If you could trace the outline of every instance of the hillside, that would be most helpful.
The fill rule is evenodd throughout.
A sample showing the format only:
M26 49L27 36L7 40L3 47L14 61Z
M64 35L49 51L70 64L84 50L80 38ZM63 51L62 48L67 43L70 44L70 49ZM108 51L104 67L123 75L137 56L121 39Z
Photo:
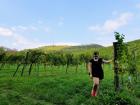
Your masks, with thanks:
M6 47L0 46L0 52L7 51L16 51L16 49L11 49Z
M101 48L105 47L97 44L90 44L88 45L83 45L77 46L73 46L63 49L66 50L78 50L76 51L80 50L84 49L84 50L96 48Z
M78 52L85 52L89 51L98 50L102 52L107 51L107 52L110 51L111 51L112 53L113 49L112 50L113 46L105 47L101 45L95 44L88 44L90 45L85 45L73 46L63 45L55 46L57 45L51 46L44 46L32 49L35 50L39 50L44 52L57 51L63 51ZM134 50L139 51L140 42L140 38L139 40L135 40L133 41L127 42L129 48L132 49L136 49ZM6 51L4 50L9 51L9 50L11 51L12 49L4 47L0 47L0 51ZM30 49L25 49L27 50L22 50L22 52L29 50ZM107 50L108 48L108 51Z
M72 46L63 45L59 46L45 46L37 48L35 49L40 50L45 52L52 51L61 51L59 50L64 51L76 51L87 50L97 48L103 48L103 46L96 44L89 44L91 45L86 45Z
M58 46L54 45L52 46L45 46L37 48L35 49L40 50L45 52L50 51L57 51L67 48L71 47L72 46L60 45Z
M45 52L50 51L61 51L59 50L64 51L75 51L73 52L78 51L88 50L95 49L100 49L98 48L103 49L109 49L107 48L112 49L112 46L107 47L101 46L103 45L94 44L90 44L88 45L84 45L74 46L62 45L56 46L58 45L50 46L45 46L37 48L34 49L40 50ZM136 40L128 42L127 43L129 47L129 48L134 49L132 48L137 48L138 49L140 45L140 39L138 40Z
M128 42L128 46L132 49L134 49L134 48L138 50L139 50L140 44L140 39L138 40L136 40Z
M139 43L140 45L140 39L136 39L138 40L129 41L128 43L131 43L129 44L134 43Z

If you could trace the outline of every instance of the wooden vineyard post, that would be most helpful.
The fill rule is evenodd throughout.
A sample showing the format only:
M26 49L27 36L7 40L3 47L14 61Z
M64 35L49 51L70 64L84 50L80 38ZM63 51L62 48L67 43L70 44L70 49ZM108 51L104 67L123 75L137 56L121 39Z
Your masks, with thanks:
M118 42L113 42L114 52L114 81L115 91L119 91L120 89L119 76L118 72L119 68L118 65L119 67L118 62L118 56L119 56L118 52L120 45Z
M21 73L21 76L23 76L24 70L26 67L28 63L28 60L29 52L27 52L25 58L23 66ZM18 69L17 68L17 70L18 70Z

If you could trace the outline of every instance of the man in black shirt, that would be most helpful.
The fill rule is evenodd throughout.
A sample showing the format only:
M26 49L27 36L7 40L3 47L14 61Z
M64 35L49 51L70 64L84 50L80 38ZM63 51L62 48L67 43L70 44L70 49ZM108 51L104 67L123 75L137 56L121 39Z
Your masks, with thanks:
M99 87L99 83L101 79L102 80L104 77L103 69L102 68L102 64L105 63L109 63L113 60L105 60L99 57L99 52L95 51L97 52L94 52L93 58L89 61L88 67L90 78L94 80L93 81L94 85L93 83L93 88L91 92L91 96L96 96L97 95L97 91Z

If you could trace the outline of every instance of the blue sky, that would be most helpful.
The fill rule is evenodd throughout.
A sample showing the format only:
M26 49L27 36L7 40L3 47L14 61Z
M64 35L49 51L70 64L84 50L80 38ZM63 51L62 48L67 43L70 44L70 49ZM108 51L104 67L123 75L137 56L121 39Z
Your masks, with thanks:
M117 31L121 33L126 35L125 41L129 41L137 39L140 39L140 1L138 0L0 0L0 46L4 46L6 47L19 49L32 48L48 45L77 45L90 44L94 43L99 44L106 46L111 45L114 40L115 42L114 35L114 31Z

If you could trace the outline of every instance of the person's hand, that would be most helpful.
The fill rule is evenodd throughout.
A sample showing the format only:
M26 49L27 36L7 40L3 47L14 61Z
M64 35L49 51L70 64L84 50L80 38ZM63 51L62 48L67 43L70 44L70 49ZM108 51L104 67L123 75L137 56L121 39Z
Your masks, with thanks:
M91 73L90 75L90 79L92 79L93 78Z
M113 61L113 59L111 59L110 62L111 64Z

